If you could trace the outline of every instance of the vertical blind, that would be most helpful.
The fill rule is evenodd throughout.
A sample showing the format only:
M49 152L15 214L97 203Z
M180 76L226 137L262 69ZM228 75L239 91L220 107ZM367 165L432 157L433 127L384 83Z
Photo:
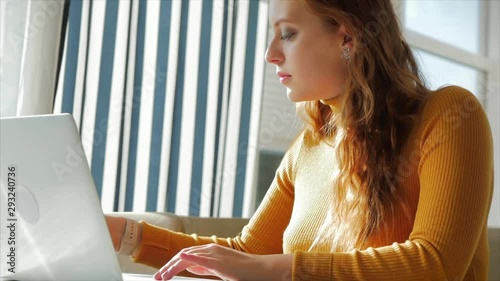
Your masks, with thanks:
M231 217L250 216L253 211L256 181L255 177L258 131L264 73L264 56L267 33L267 3L259 0L137 0L127 1L107 0L70 0L68 25L54 112L71 113L75 118L104 211L168 211L182 215Z

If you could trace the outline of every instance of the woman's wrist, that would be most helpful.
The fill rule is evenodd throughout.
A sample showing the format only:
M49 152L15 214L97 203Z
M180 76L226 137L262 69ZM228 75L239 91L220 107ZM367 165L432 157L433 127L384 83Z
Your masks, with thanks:
M117 252L121 255L131 255L137 247L140 241L141 236L142 228L140 223L136 221L131 219L126 220L125 228L123 232L123 235L121 240L120 247Z
M265 270L261 271L265 274L264 280L292 280L291 275L292 277L293 259L293 254L277 254L275 255L265 255L261 256L263 259L264 264L261 265Z
M134 249L131 254L132 257L137 257L138 253L140 249L140 247L139 246L142 240L142 230L143 232L142 224L140 221L138 224L138 234L137 243Z

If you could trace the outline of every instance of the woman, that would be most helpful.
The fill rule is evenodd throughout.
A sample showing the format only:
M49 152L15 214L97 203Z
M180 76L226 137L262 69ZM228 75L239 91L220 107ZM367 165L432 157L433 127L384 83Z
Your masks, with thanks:
M176 233L141 222L131 231L142 237L131 243L126 238L134 222L108 218L116 249L127 248L136 261L158 267L164 265L154 277L158 280L167 280L183 270L202 275L214 275L225 280L486 280L488 268L487 218L492 197L493 177L492 138L487 118L479 103L472 94L459 87L446 87L433 92L425 87L411 51L403 38L390 0L271 0L269 17L274 33L266 55L267 62L276 65L277 72L290 100L297 103L299 112L308 125L288 150L260 207L238 237L225 239Z

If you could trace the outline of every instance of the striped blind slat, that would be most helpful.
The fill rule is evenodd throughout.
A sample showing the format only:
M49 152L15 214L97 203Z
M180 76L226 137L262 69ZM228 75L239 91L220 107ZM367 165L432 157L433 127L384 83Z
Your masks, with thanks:
M255 158L264 68L263 57L267 32L267 2L256 0L177 1L173 0L89 1L71 0L63 66L60 75L55 112L68 112L73 114L80 130L85 152L105 211L168 211L183 215L204 216L249 216L252 211L255 189Z
M135 181L130 183L134 188L134 199L133 210L146 210L147 197L150 193L148 187L151 159L151 148L155 141L152 137L153 114L155 110L162 108L164 104L155 104L155 89L157 88L161 73L157 67L157 56L158 42L160 1L148 1L146 7L144 33L143 64L142 71L142 79L136 87L141 90L141 96L139 108L138 121L135 174ZM165 93L159 93L161 96Z
M144 64L144 55L145 33L146 17L147 1L139 1L137 12L138 14L136 30L136 34L133 34L135 41L134 43L135 51L132 55L135 67L127 69L133 74L133 82L131 92L132 90L132 99L131 104L128 105L131 110L130 123L125 125L124 127L129 127L128 151L123 150L123 153L128 155L125 183L125 203L124 210L127 211L135 210L134 198L135 194L134 189L136 181L136 167L141 163L137 163L138 153L140 111L142 108L142 87Z
M106 12L116 17L116 19L106 20L105 27L109 34L109 40L114 37L114 42L107 42L109 46L108 56L112 58L113 64L109 61L104 61L104 55L101 57L102 64L109 63L106 70L109 80L109 86L103 83L106 78L101 75L100 82L104 84L105 89L100 89L99 97L109 92L109 98L105 99L98 110L109 113L99 118L103 124L107 122L106 129L107 131L105 145L100 146L100 153L94 150L94 154L105 155L101 163L92 163L93 168L98 164L103 165L102 170L102 192L101 196L104 209L113 209L115 199L120 192L116 188L119 173L120 135L114 132L119 132L121 125L121 117L123 113L123 108L125 80L125 67L127 51L128 28L130 9L130 2L125 2L118 6L117 4L108 7ZM113 30L117 30L113 37ZM96 159L95 155L92 159Z
M172 12L172 1L163 1L159 8L158 37L156 51L156 73L154 94L151 133L150 159L148 177L148 190L146 200L146 211L152 211L157 210L159 187L159 177L161 173L161 157L162 153L157 153L162 151L165 109L165 102L169 93L166 93L167 81L167 69L169 61L169 41L171 21L170 20Z

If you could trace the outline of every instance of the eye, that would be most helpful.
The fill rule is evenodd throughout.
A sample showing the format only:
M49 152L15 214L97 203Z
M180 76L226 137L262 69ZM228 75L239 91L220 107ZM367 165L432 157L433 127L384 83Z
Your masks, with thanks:
M288 40L292 38L292 37L296 34L292 32L287 34L286 34L281 37L280 39L283 40Z

